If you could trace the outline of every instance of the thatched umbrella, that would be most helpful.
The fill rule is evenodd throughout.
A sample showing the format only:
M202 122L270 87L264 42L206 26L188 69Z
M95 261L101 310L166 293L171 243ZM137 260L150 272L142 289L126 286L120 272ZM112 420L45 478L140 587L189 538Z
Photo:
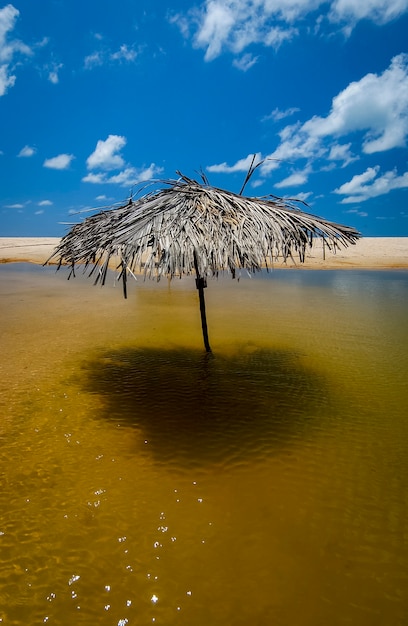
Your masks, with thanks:
M96 281L104 284L110 259L116 256L126 298L127 274L142 273L145 277L159 279L163 276L170 277L195 274L199 298L205 349L210 353L205 308L204 292L207 276L226 271L234 278L237 269L243 269L252 272L271 267L276 260L286 260L296 254L302 263L305 259L306 248L312 246L314 238L322 238L324 246L333 251L340 247L355 243L360 235L354 228L333 223L300 210L295 203L275 196L258 198L246 197L210 186L204 175L201 183L178 173L181 177L176 180L161 181L161 188L147 193L137 200L130 200L127 204L92 215L73 227L62 240L49 259L58 258L59 264L68 263L72 268L70 275L74 273L76 264L82 263L94 265L90 274L96 273ZM251 176L251 167L247 179Z

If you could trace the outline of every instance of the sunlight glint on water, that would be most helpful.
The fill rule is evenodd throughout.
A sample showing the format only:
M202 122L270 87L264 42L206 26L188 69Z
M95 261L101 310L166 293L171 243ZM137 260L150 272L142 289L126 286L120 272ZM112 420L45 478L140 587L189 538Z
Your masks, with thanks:
M408 620L408 395L406 379L408 365L407 272L302 271L290 270L252 279L210 281L206 294L209 329L215 357L209 359L202 351L197 298L192 280L134 284L127 302L117 287L94 288L85 277L66 282L64 273L17 264L0 268L1 324L0 521L0 624L142 624L318 626L336 625L403 626Z

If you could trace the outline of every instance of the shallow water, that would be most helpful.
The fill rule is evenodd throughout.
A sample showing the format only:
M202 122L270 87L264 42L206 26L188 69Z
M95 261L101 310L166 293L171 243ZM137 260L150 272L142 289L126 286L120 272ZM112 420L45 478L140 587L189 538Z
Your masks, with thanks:
M408 272L311 271L297 270L276 271L253 279L210 281L205 295L213 357L203 353L197 298L193 280L133 284L127 302L113 282L101 290L81 275L67 283L65 273L23 264L0 267L1 322L0 431L0 622L6 624L190 625L275 626L402 626L408 622L408 327L407 322Z

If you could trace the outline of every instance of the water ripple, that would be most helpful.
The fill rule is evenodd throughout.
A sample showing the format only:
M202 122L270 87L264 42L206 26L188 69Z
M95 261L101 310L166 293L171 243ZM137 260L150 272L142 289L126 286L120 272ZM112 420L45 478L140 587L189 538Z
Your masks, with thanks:
M308 436L309 431L327 415L326 405L329 392L322 376L305 367L296 353L261 349L231 354L206 355L194 350L165 350L142 348L101 352L92 360L83 363L80 384L88 392L98 394L103 400L103 408L98 417L139 430L149 453L160 463L173 465L216 462L222 462L231 466L255 457L261 459L270 454L276 454L293 440Z

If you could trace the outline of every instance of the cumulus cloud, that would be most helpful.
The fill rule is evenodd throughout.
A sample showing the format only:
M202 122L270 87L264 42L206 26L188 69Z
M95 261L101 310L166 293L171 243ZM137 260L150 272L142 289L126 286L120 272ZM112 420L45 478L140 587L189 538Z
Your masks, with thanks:
M87 159L87 167L90 172L81 181L93 184L114 184L126 187L130 187L140 182L150 180L161 173L162 169L153 163L148 167L138 169L130 165L126 164L124 159L120 153L127 142L125 136L113 135L109 135L106 140L99 140L94 151ZM116 174L108 173L114 170L122 170Z
M400 54L392 59L390 66L380 75L369 73L359 81L353 82L333 99L331 111L326 118L316 116L304 124L301 130L308 135L320 138L330 136L343 136L356 131L365 131L363 143L363 151L368 154L404 146L408 132L408 54Z
M296 18L304 13L304 5L311 5L316 8L323 0L289 0L285 3L274 0L206 0L198 10L194 9L183 15L174 16L170 21L177 24L185 37L190 37L193 31L193 46L205 49L205 60L210 61L216 58L226 49L238 55L252 44L256 43L277 49L282 43L291 39L297 35L297 29L290 25ZM283 24L276 24L280 20Z
M12 39L9 35L14 30L16 22L20 13L13 5L9 4L0 10L0 96L5 95L10 87L14 86L16 78L13 65L14 59L20 55L29 56L33 54L31 48L18 39Z
M263 157L264 161L259 168L260 179L264 179L283 164L292 165L303 160L304 164L275 185L279 188L304 184L313 171L329 171L337 167L343 168L356 161L364 154L369 155L406 146L408 133L408 54L400 54L393 58L389 66L380 74L369 73L361 79L350 84L333 99L331 108L326 117L315 116L303 123L299 121L283 127L278 134L280 142L273 152L264 156L257 155L258 163ZM358 202L406 186L406 175L398 176L394 170L380 176L375 168L369 168L365 173L336 189L336 193L346 196L341 203ZM230 165L225 162L207 167L209 172L228 173L248 170L252 154ZM281 120L296 112L296 107L283 111L276 109L263 119ZM369 181L370 175L375 181Z
M351 149L351 142L346 144L333 144L330 149L328 156L329 161L342 161L342 167L344 167L356 160L360 158L352 154Z
M275 184L276 189L277 188L290 187L302 185L308 181L308 177L310 172L310 168L306 168L306 169L302 171L298 171L294 172L286 178L279 182Z
M149 167L145 168L139 168L129 167L124 170L118 174L111 177L109 182L123 186L130 186L137 183L147 181L152 179L160 174L164 170L153 163Z
M103 183L108 182L108 176L104 173L92 173L92 172L83 177L81 181L86 182L95 184L99 184Z
M20 151L17 156L20 157L25 157L25 158L33 156L35 154L36 150L34 147L27 145L20 150Z
M400 0L345 0L205 0L198 9L192 9L185 14L173 15L170 21L178 25L184 37L192 40L194 47L205 49L205 61L212 61L226 50L235 54L240 54L251 45L257 44L276 48L297 36L304 18L316 11L320 11L317 23L321 26L323 22L332 28L340 28L348 35L359 21L365 19L381 25L399 17L408 10L408 0Z
M367 168L362 174L355 175L349 182L345 183L338 188L334 190L334 193L347 196L340 201L343 204L362 202L375 197L386 194L395 189L408 188L408 171L399 176L396 169L388 171L381 175L379 166Z
M60 154L60 155L44 160L43 166L47 168L59 170L63 170L68 169L72 161L75 157L71 154Z
M37 203L39 207L40 206L50 206L54 203L52 201L48 200L42 200Z
M100 172L96 173L90 172L89 174L82 178L82 181L94 184L115 184L126 187L130 187L141 182L150 180L158 176L164 169L153 163L149 167L143 168L127 167L117 175L110 175L105 172Z
M335 22L342 22L347 24L346 28L351 29L359 21L363 19L368 19L379 25L387 23L403 15L408 10L408 4L407 0L387 0L385 3L384 0L359 0L357 3L356 0L335 0L331 3L331 7L328 18Z
M405 146L408 133L408 54L400 54L392 59L390 66L381 74L368 74L358 81L351 83L333 99L330 112L326 117L314 116L303 124L299 122L285 127L279 133L280 143L273 153L267 155L277 161L266 161L261 167L262 174L266 175L282 162L290 163L304 158L309 164L319 159L340 163L343 167L359 158L351 151L351 142L343 143L338 140L342 137L354 137L364 153L371 154Z
M307 200L309 199L312 194L312 192L301 192L296 194L296 199L303 202L307 204Z
M236 19L233 9L227 1L223 3L214 1L206 3L203 13L201 23L195 37L195 42L198 47L206 48L205 59L210 61L220 55L223 47L230 38L234 30Z
M114 135L109 135L106 140L99 140L93 153L88 158L86 163L89 170L99 169L106 170L111 170L123 168L125 164L124 158L119 153L126 144L126 139L124 136Z
M253 154L249 154L248 156L244 158L239 160L233 165L229 165L225 162L218 164L211 165L206 167L207 171L215 173L224 173L243 172L247 172L252 162L253 158ZM260 152L256 154L255 164L261 160Z
M295 124L284 128L280 133L281 142L275 150L267 156L269 158L261 167L262 174L267 175L273 170L277 169L281 163L292 163L297 160L301 159L305 159L310 162L323 157L326 153L326 149L319 138L304 132L300 124Z

